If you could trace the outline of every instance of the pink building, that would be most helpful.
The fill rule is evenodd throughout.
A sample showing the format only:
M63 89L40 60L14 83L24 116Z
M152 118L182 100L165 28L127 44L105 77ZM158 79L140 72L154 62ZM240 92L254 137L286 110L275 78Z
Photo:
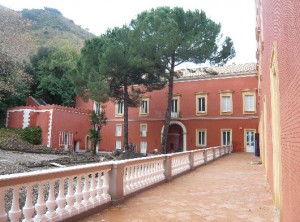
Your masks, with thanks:
M256 64L250 64L232 65L221 67L184 70L179 71L179 78L174 81L174 95L172 105L172 114L167 143L167 152L172 152L232 144L235 152L254 152L254 136L258 129L257 100L257 77ZM112 101L101 105L91 100L85 102L78 97L76 101L76 108L65 107L54 105L46 105L29 97L26 107L12 107L7 110L7 126L11 128L21 128L41 125L43 136L43 144L58 149L71 149L79 152L90 148L89 130L92 126L89 119L91 110L100 111L101 107L105 109L108 120L107 125L102 128L101 133L102 140L97 151L109 151L120 150L124 147L123 134L123 103L116 103ZM167 106L167 88L142 95L140 108L129 108L129 142L135 146L137 152L144 153L160 152L165 111Z

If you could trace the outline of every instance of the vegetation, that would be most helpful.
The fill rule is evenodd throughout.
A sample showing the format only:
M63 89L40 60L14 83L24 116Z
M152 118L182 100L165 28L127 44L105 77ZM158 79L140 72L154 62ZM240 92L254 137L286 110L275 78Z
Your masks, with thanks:
M31 95L36 97L41 98L46 102L50 104L56 104L68 106L74 106L75 102L75 94L74 85L72 81L72 76L76 71L76 65L79 58L79 53L78 55L77 50L68 45L62 48L46 47L40 48L37 53L30 58L30 63L26 67L26 71L31 74L34 80L34 84L32 86L32 90Z
M93 128L90 129L90 137L93 144L93 154L96 155L97 149L97 145L99 145L101 141L101 136L100 131L101 133L101 129L106 123L107 119L105 115L105 111L102 110L100 113L95 113L97 112L93 111L91 116L90 121L93 127Z
M4 53L0 51L0 120L2 126L5 118L5 111L7 107L20 105L24 102L26 97L30 94L30 87L32 83L32 79L30 75L26 74L22 69L21 65L15 62Z
M36 53L38 49L43 46L48 47L61 47L67 44L70 44L79 51L83 45L85 40L93 37L94 35L77 25L75 25L73 21L66 18L56 9L51 8L39 9L25 9L19 12L6 8L0 5L0 29L5 35L1 36L0 49L16 61L20 63L24 60L28 61L30 56Z
M85 40L95 36L73 23L75 22L63 17L58 10L50 8L29 10L25 9L21 12L17 12L0 5L0 31L6 34L1 36L0 47L0 127L4 126L5 116L5 108L12 106L25 105L26 97L30 95L45 97L48 103L55 103L63 105L73 105L75 93L70 78L72 68L71 59L76 60L80 50L83 45ZM40 59L38 52L39 48L54 48L49 58L54 61ZM32 69L38 67L31 64L27 66L25 72L24 61L28 62L31 56L40 62L43 61L43 68L37 71ZM56 68L63 69L57 75L49 72L56 72ZM33 68L29 71L30 66ZM57 86L58 81L61 81Z
M115 102L124 104L124 147L127 151L129 147L128 140L128 107L137 107L140 102L140 95L150 90L156 89L160 89L164 86L164 82L160 82L160 78L161 70L156 68L149 60L144 60L135 54L134 42L131 41L130 36L131 30L125 26L123 27L107 31L107 33L97 38L87 41L85 46L82 50L81 55L81 59L79 63L79 75L76 79L77 91L82 96L88 89L88 95L93 99L99 102L106 102L109 98L113 98Z
M17 130L17 134L21 136L22 139L34 145L37 145L41 144L42 140L42 131L41 127L37 126L38 127L25 127L27 128Z
M167 72L168 88L167 108L165 114L164 129L162 139L162 152L165 153L168 132L171 116L171 107L173 95L173 81L176 76L175 67L185 62L202 63L210 62L212 64L222 65L235 56L232 40L228 37L222 38L220 33L221 25L216 23L209 19L203 11L185 11L181 8L160 7L152 10L143 12L138 15L136 19L132 21L130 25L133 31L133 40L136 48L141 58L147 59L150 61L155 61L155 65L157 65Z

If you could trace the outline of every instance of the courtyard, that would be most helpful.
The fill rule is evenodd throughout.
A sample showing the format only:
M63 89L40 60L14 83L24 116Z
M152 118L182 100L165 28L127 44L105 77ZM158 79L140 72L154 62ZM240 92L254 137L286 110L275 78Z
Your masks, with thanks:
M250 221L254 222L273 221L279 221L277 211L273 205L271 193L266 178L263 165L261 165L259 159L248 153L233 153L201 167L169 182L155 187L125 200L124 203L106 209L81 221L82 222L114 222L119 221L126 222L169 221L167 222L184 221L223 221Z

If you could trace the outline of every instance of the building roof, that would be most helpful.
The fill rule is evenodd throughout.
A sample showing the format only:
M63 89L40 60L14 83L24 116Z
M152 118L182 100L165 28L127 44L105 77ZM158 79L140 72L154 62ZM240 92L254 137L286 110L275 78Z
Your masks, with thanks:
M220 75L241 74L249 74L255 72L256 72L256 63L246 63L244 64L234 64L225 66L215 67L203 67L191 69L182 69L177 71L178 75L180 79L185 78L189 78L206 77Z

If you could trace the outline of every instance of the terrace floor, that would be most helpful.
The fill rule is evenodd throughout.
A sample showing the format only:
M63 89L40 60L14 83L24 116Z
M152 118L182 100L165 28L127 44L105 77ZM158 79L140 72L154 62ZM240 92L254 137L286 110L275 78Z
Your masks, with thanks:
M164 222L187 221L206 222L204 221L222 222L253 221L251 222L278 221L276 214L275 208L272 203L272 196L266 178L263 166L255 164L259 159L248 153L234 153L212 162L173 180L169 183L165 183L129 198L122 204L106 209L81 221L82 222L146 222L159 221Z

